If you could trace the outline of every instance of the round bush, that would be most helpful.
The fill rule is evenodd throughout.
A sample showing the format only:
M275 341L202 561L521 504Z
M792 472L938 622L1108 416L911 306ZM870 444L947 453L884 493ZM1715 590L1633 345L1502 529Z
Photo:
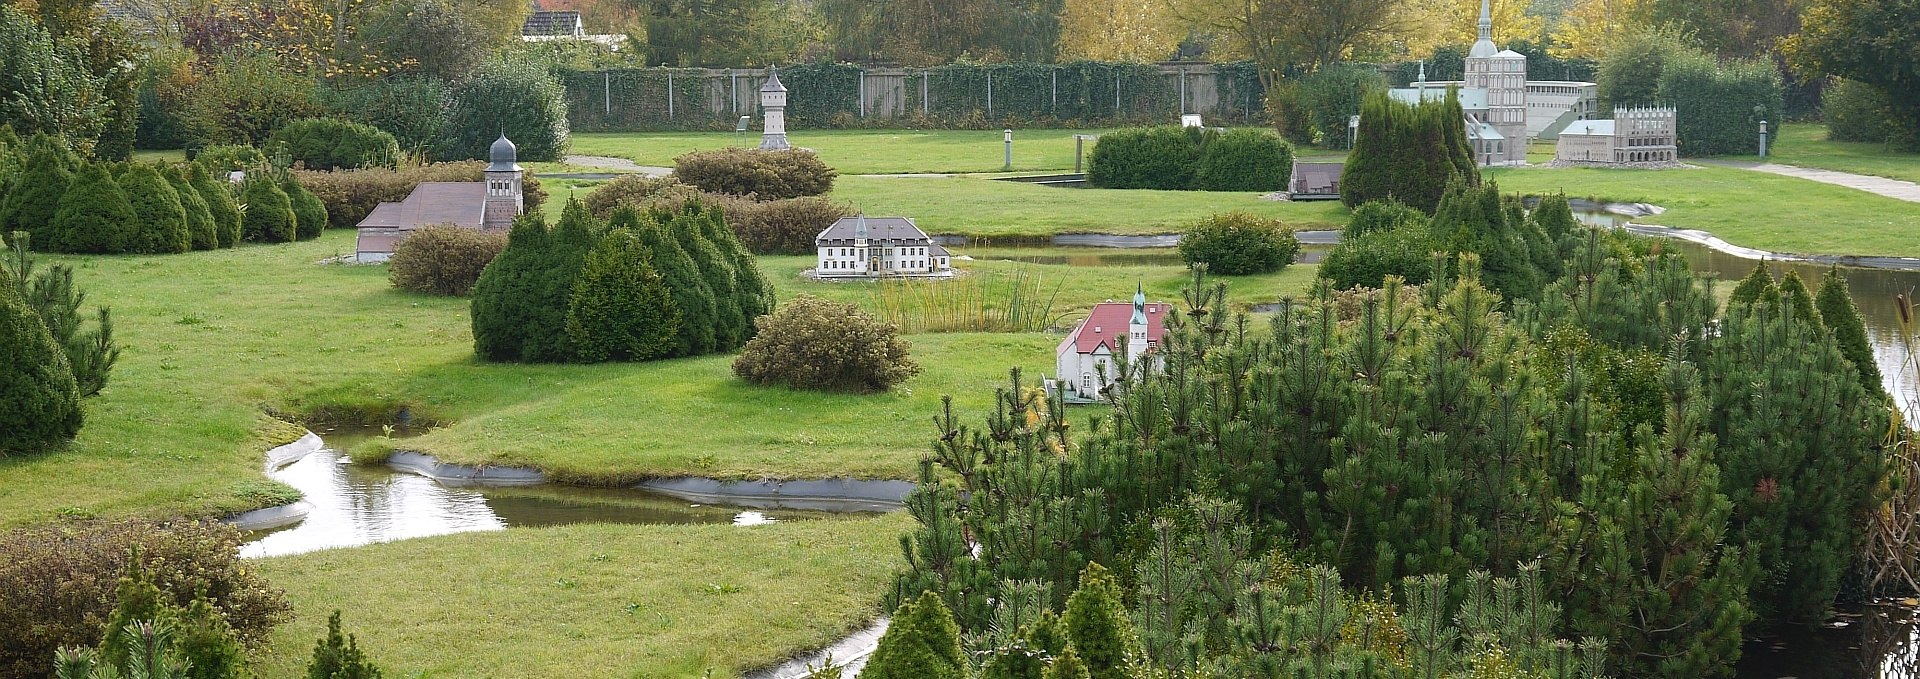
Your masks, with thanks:
M392 134L403 150L414 151L429 148L440 137L445 121L443 107L447 91L445 81L429 76L404 76L378 80L347 90L322 89L321 101L331 115L361 122Z
M136 218L127 196L102 164L91 164L81 169L61 199L53 228L61 237L61 250L80 253L110 253L125 252L132 240L136 229Z
M1207 136L1195 172L1195 188L1209 191L1252 191L1267 192L1285 189L1290 176L1293 153L1292 147L1275 132L1263 129L1239 128Z
M290 198L271 178L254 174L243 182L240 199L243 206L242 239L249 242L280 243L294 240L296 233L296 218Z
M328 224L327 210L323 202L312 193L303 187L290 175L282 184L282 190L287 194L295 216L296 238L302 240L317 238L323 233Z
M79 431L82 419L78 388L66 356L38 315L21 297L14 283L0 280L0 456L36 451L70 439Z
M214 220L217 247L233 247L239 242L242 231L243 219L225 174L216 178L206 166L198 163L190 163L187 168L188 181L205 201Z
M1326 255L1319 268L1320 276L1329 280L1334 288L1343 290L1356 287L1381 288L1387 275L1397 275L1409 284L1422 284L1431 279L1434 260L1432 245L1421 226L1370 231L1356 238L1346 239Z
M1182 236L1178 248L1180 255L1190 265L1206 264L1208 273L1223 275L1244 275L1277 271L1291 263L1301 247L1293 232L1278 221L1241 212L1210 215L1189 227Z
M218 226L207 202L187 178L187 174L177 166L168 166L162 170L162 175L174 190L185 212L190 245L193 250L210 250L219 246L218 235Z
M192 244L185 208L177 193L156 168L143 164L133 164L125 167L118 177L118 183L126 194L134 215L133 231L124 251L146 254L162 254L187 252Z
M582 201L588 211L597 218L609 219L616 209L623 206L642 209L660 202L678 203L699 195L699 189L681 182L674 176L654 177L637 174L627 174L610 181L594 189Z
M394 167L400 156L399 144L393 135L367 124L331 118L309 118L290 122L275 132L269 139L268 145L281 144L293 162L304 163L308 170L355 169L373 167Z
M752 196L761 200L781 199L825 194L831 190L837 172L826 165L811 151L797 149L774 151L730 147L689 153L676 158L674 175L681 181L705 191L740 196Z
M31 244L35 249L58 251L64 240L60 235L55 219L62 197L74 178L60 154L48 147L42 146L33 150L28 156L23 170L16 178L4 199L0 199L0 232L9 234L15 231L26 231L32 234Z
M245 170L263 165L267 162L265 155L258 149L249 145L232 144L208 146L195 154L194 161L208 168L209 172L220 175L222 179L231 172Z
M507 235L504 231L481 231L449 225L437 225L415 230L397 245L389 262L390 282L397 288L434 295L461 296L469 294L485 269L506 247Z
M1428 222L1428 218L1426 214L1396 201L1386 200L1365 203L1354 209L1342 233L1342 240L1354 239L1371 232L1413 226L1423 230Z
M759 332L733 364L735 374L758 385L783 385L799 389L864 393L884 391L918 373L920 368L909 356L910 343L897 336L893 325L882 323L853 304L836 303L803 294L791 300L771 314L755 319Z
M1098 140L1089 158L1087 178L1092 185L1103 188L1185 190L1191 188L1200 158L1200 138L1207 133L1198 129L1164 126L1160 127L1123 129L1103 134Z

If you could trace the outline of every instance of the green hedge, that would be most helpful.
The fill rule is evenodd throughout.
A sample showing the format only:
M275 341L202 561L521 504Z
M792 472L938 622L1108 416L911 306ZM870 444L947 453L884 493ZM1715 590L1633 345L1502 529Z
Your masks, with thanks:
M1285 188L1291 169L1293 148L1272 131L1244 128L1222 132L1211 129L1165 126L1117 130L1102 136L1090 155L1087 180L1100 188L1135 189L1237 191L1273 191Z
M1659 99L1676 108L1679 153L1684 156L1701 156L1757 153L1759 121L1767 120L1776 131L1783 119L1783 84L1777 68L1766 60L1718 62L1711 56L1702 54L1683 54L1670 57L1662 70L1658 88Z

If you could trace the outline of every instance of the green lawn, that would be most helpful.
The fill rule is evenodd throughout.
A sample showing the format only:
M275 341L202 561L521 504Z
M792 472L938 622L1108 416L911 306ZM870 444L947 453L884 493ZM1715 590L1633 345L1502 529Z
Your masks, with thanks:
M896 537L910 525L900 513L865 519L791 522L749 527L589 525L443 536L261 560L257 567L272 584L286 589L298 619L277 629L255 669L265 677L300 677L331 612L338 609L362 648L392 677L622 677L723 678L775 663L796 650L822 647L872 618L900 557Z
M1217 212L1245 211L1277 218L1297 229L1338 229L1346 220L1346 210L1336 201L1295 203L1264 200L1256 193L1060 188L972 177L912 178L844 177L837 180L831 197L874 215L911 216L928 233L994 237L1017 236L1045 236L1060 233L1097 233L1130 234L1179 232L1187 223Z
M965 173L998 172L1004 169L1005 149L1001 130L801 130L788 133L793 146L814 149L827 164L843 174L910 173ZM573 135L571 154L622 157L643 165L672 167L674 158L690 151L741 145L741 141L732 133L689 132L685 133L586 133ZM1013 171L1073 170L1076 134L1099 134L1102 130L1035 129L1014 131ZM745 137L746 145L758 145L758 131ZM1086 143L1084 152L1091 154L1093 142Z
M1828 141L1826 125L1821 124L1795 123L1785 125L1777 138L1770 143L1768 162L1885 177L1920 183L1920 154L1907 153L1891 150L1885 144ZM1757 156L1732 157L1732 159L1759 161Z

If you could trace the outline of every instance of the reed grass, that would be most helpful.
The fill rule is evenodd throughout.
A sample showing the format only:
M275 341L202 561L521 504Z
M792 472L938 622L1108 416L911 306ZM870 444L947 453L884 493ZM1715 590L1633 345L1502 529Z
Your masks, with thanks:
M963 332L1036 332L1046 330L1056 319L1054 311L1064 281L1053 283L1050 289L1044 275L1026 267L1019 267L1002 276L972 275L943 280L906 278L881 280L871 286L867 306L881 319L907 334Z

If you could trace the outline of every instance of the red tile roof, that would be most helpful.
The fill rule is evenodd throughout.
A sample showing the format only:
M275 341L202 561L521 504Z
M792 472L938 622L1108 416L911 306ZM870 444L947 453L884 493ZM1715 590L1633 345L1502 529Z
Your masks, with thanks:
M1076 353L1091 354L1104 344L1112 352L1120 351L1123 337L1127 334L1133 310L1132 302L1107 302L1096 305L1087 320L1083 321L1068 337L1062 345L1063 350L1070 343ZM1165 333L1164 318L1169 305L1162 303L1147 303L1146 308L1148 324L1147 336L1150 347L1158 344Z

